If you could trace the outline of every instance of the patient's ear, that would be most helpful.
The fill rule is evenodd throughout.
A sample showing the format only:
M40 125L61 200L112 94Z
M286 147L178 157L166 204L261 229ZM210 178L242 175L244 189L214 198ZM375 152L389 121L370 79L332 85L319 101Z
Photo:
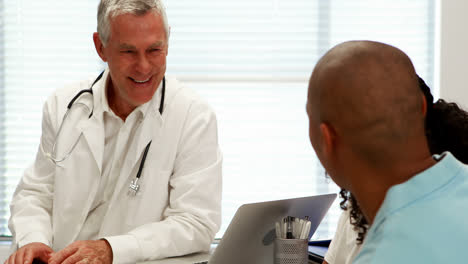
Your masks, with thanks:
M422 108L422 112L425 117L427 114L427 103L426 98L423 94L422 98L423 96L422 100L423 98Z
M321 123L320 125L321 141L322 154L327 160L328 161L334 157L336 149L336 133L334 129L330 124L326 123Z

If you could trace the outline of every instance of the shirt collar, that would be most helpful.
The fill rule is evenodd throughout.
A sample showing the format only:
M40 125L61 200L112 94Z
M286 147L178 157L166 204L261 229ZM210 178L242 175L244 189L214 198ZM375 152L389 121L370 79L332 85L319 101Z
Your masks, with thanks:
M462 169L464 165L459 161L449 152L445 152L440 155L433 155L433 157L437 162L437 163L425 170L417 174L405 182L391 187L387 192L384 201L375 218L374 222L377 223L393 213L410 204L414 201L435 191L455 178Z
M143 120L151 109L153 109L159 113L159 109L161 98L162 82L161 82L151 100L141 105L134 109L134 110L130 115L138 114L140 119ZM103 116L104 112L105 113L116 117L115 113L112 111L108 103L106 91L107 91L110 79L110 74L108 74L108 70L107 68L105 74L103 78L105 82L103 86L102 84L98 90L99 91L95 91L95 95L97 95L99 104L101 108L96 107L95 111L101 111Z

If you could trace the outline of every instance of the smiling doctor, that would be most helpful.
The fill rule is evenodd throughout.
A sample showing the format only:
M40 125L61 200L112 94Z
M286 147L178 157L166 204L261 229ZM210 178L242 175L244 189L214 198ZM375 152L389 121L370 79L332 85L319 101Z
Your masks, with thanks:
M41 143L34 164L26 170L13 196L9 226L13 236L13 253L5 263L32 263L34 258L52 264L65 263L131 263L187 254L207 250L220 226L221 202L221 172L222 156L218 146L216 118L211 108L192 91L184 87L176 80L165 76L168 47L169 29L164 8L160 0L101 0L98 12L98 32L92 36L98 54L109 66L98 78L57 90L44 105Z

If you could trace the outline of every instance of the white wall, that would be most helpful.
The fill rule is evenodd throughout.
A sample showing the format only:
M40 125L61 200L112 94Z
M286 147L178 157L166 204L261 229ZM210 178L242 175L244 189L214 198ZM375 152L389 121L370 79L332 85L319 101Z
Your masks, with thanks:
M468 1L462 0L440 0L440 17L441 21L440 36L440 80L439 84L440 90L440 97L450 101L456 102L466 109L468 109L468 29L467 31L468 19L467 13L468 9Z

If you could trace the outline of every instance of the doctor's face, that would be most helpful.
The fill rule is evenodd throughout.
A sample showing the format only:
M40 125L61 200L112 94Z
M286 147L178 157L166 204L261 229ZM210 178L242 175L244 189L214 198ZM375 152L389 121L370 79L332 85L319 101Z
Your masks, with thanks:
M122 14L115 17L110 20L111 29L109 38L106 47L102 45L98 38L96 47L100 56L108 65L110 70L111 80L109 87L112 91L107 91L109 96L109 106L113 106L122 111L131 111L138 106L147 102L151 99L163 78L166 68L166 58L168 51L168 40L162 19L159 15L149 11L148 13L138 16L131 14ZM95 41L96 43L97 33L95 33Z

